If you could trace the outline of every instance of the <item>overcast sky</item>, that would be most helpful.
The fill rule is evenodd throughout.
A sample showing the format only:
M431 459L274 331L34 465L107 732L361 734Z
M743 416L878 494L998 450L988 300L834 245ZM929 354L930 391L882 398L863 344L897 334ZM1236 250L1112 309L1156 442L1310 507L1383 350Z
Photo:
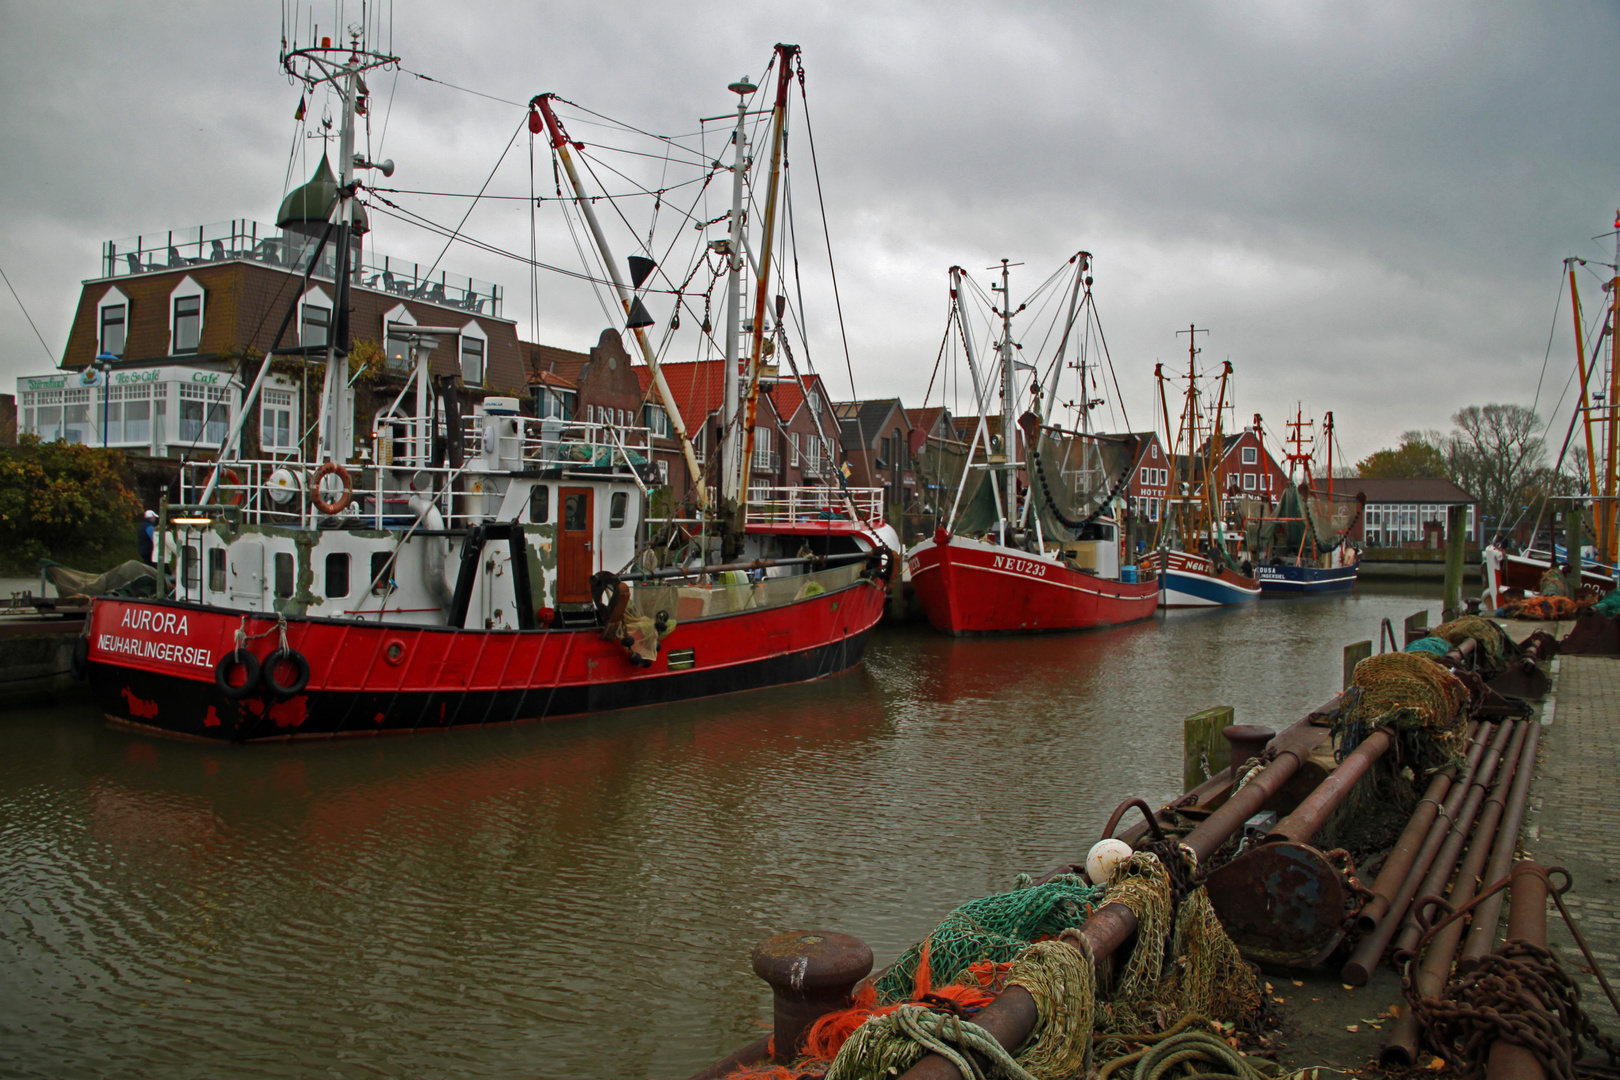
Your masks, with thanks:
M384 186L471 194L486 181L522 117L522 109L420 80L416 73L517 103L545 90L657 133L684 134L734 106L726 85L745 73L759 79L776 41L800 44L858 394L923 401L944 325L948 266L1023 261L1015 298L1080 248L1096 254L1095 294L1133 426L1150 422L1154 362L1184 363L1185 326L1210 327L1203 359L1233 361L1238 418L1260 411L1276 433L1298 400L1310 416L1334 410L1344 450L1359 458L1413 428L1444 428L1457 407L1493 401L1533 403L1555 325L1540 411L1549 416L1573 365L1567 296L1554 324L1563 257L1614 260L1613 220L1620 198L1620 7L1612 3L945 3L428 3L394 0L392 45L407 72L373 77L373 141L399 168ZM282 14L279 3L51 4L2 0L0 263L44 339L43 347L9 293L0 293L0 388L58 362L83 280L97 275L103 240L241 217L272 223L286 182L298 95L276 65ZM565 279L542 275L538 318L530 312L528 268L487 252L453 247L441 265L506 287L506 315L550 345L587 349L604 323L593 297ZM529 250L526 202L480 202L466 224L469 234L516 253ZM808 312L813 359L841 397L849 390L833 311L816 299ZM374 215L371 250L433 262L442 243L423 231ZM526 133L490 183L490 194L526 195L529 175ZM561 263L574 250L554 207L539 214L540 250ZM389 196L414 211L454 226L468 199ZM794 158L801 245L816 221L806 153ZM358 0L313 5L321 31L359 19ZM1596 265L1581 277L1587 307L1601 303ZM537 183L551 187L543 147ZM314 162L300 151L295 184Z

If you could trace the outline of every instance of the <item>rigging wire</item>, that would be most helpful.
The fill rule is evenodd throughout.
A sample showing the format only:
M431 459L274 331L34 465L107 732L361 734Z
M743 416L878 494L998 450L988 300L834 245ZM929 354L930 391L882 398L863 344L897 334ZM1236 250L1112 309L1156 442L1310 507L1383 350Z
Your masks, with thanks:
M460 222L423 279L430 279L442 259L456 239L482 195L492 181L519 134L527 127L526 113L525 118L515 129L509 141L483 185L464 214Z
M408 69L402 67L398 69L418 79L472 95L526 110L527 103L513 101L480 91L461 86Z
M11 292L18 305L52 363L55 364L55 358L28 312L20 297L4 272L3 268L0 268L0 279L4 280L7 287Z
M806 133L811 155L812 169L825 240L840 335L851 387L852 400L857 396L846 326L841 304L841 296L837 285L836 268L830 237L830 228L827 221L823 189L819 173L819 167L805 86L804 65L800 56L797 68L798 79L804 110Z

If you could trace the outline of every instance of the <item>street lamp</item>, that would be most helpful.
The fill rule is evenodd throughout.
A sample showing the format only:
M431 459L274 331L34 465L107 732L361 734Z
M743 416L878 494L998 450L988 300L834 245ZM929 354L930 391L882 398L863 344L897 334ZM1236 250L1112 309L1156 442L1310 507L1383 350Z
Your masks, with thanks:
M96 356L97 366L100 373L103 390L103 448L107 450L109 443L109 392L111 362L120 359L115 355L105 350Z

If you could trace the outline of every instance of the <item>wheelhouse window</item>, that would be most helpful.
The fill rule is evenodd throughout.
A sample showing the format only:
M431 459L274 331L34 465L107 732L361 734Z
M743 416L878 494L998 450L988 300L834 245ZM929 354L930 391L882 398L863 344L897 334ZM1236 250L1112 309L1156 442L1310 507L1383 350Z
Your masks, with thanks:
M548 485L536 485L531 489L530 502L530 523L547 523L550 519L550 493Z
M329 598L346 598L350 592L350 569L351 559L349 553L341 552L327 554L325 562L325 595Z
M627 516L628 492L619 491L612 494L610 504L609 527L613 529L623 528L626 522Z
M276 552L273 559L274 595L276 599L288 599L294 594L294 559L291 552Z

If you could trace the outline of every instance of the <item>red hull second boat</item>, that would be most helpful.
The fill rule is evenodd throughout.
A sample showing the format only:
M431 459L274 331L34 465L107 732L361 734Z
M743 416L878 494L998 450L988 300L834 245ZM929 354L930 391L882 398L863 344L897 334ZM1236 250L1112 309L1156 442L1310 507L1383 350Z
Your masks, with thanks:
M911 579L920 605L934 627L952 635L1068 631L1106 627L1150 618L1158 607L1158 583L1113 580L1076 570L1055 558L953 536L940 529L933 539L914 546L909 556Z

